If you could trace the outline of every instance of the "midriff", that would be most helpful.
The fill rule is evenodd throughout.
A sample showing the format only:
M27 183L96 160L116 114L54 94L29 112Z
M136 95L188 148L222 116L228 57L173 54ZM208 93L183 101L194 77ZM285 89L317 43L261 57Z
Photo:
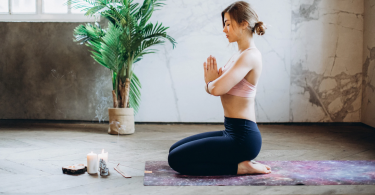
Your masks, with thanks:
M228 94L225 94L220 96L224 111L224 116L232 118L238 118L247 119L256 122L255 111L255 97L241 97Z

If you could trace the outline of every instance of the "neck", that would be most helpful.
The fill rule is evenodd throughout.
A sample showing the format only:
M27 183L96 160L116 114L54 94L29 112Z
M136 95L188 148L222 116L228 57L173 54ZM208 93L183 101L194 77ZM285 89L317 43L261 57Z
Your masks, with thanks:
M238 50L241 52L250 47L256 47L254 41L253 36L244 36L244 37L238 40L237 39L238 46Z

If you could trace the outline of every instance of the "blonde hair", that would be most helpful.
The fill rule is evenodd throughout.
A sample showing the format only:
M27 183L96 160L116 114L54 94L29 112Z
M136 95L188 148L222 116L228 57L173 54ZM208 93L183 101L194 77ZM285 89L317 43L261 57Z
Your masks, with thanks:
M233 18L240 25L243 21L247 21L249 25L248 24L247 28L252 34L256 32L259 35L264 35L267 28L262 21L260 21L258 16L257 14L251 6L250 4L244 1L238 1L233 3L223 10L221 14L222 15L222 19L223 27L223 29L225 25L224 20L224 14L227 13L230 15L232 21Z

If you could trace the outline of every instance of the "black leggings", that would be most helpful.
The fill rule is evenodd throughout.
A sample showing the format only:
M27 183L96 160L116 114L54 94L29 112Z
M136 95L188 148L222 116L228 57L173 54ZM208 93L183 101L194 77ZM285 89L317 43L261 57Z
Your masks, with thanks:
M252 160L259 154L262 143L261 135L256 123L250 120L245 119L224 117L224 122L225 130L206 132L187 137L173 144L169 150L168 161L170 167L181 174L188 175L236 175L237 173L238 163L248 160Z

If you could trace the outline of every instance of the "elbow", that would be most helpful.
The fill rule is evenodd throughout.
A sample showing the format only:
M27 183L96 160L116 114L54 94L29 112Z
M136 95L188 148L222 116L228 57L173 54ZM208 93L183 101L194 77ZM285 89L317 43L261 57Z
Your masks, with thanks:
M213 89L212 87L211 94L211 95L218 96L224 95L226 93L224 93L221 91L219 91L221 90L216 87L214 87Z

